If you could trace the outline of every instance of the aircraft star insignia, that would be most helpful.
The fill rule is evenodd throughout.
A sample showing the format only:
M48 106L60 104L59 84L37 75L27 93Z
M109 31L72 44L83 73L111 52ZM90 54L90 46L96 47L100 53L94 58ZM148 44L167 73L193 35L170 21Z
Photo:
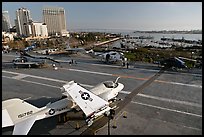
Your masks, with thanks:
M87 93L85 92L81 94L81 98L85 100L88 100L90 97L91 96Z
M50 109L49 112L50 115L52 115L56 112L55 111L54 109Z

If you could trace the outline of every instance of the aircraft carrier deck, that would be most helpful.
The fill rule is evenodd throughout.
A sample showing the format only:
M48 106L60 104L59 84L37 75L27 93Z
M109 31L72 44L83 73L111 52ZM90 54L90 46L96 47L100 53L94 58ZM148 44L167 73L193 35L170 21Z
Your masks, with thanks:
M57 70L54 70L51 66L46 68L14 69L8 62L15 58L15 53L10 53L6 54L2 54L2 101L13 98L19 98L23 99L28 98L27 101L34 105L41 107L62 97L62 93L60 87L67 82L73 80L79 83L86 88L89 89L101 82L108 80L115 80L119 75L120 77L119 82L123 83L125 87L118 97L123 100L116 102L116 104L125 101L132 92L139 92L137 95L133 96L110 122L110 134L113 135L202 135L202 69L194 69L187 73L185 72L177 72L165 71L158 76L154 76L160 71L157 65L144 63L135 63L130 65L129 69L116 64L111 65L103 64L99 60L87 58L82 58L76 57L71 59L77 60L77 64L61 63ZM108 124L105 122L101 122L98 118L98 127L92 128L88 128L82 116L82 111L77 112L69 112L63 115L53 117L35 122L28 135L69 135L92 134L93 131L95 135L108 135ZM7 135L12 134L13 127L2 128L2 135ZM59 57L56 59L65 60L70 59L70 57Z

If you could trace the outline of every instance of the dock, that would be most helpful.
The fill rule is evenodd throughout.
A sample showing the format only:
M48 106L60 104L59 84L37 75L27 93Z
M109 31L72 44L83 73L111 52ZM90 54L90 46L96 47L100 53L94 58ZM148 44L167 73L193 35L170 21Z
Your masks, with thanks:
M99 43L94 44L94 46L99 46L113 42L118 40L122 38L120 37L119 37L106 41Z

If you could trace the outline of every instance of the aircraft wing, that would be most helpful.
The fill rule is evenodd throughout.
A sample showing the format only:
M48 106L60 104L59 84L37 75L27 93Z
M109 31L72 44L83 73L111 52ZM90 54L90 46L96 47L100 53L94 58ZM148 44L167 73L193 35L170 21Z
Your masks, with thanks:
M33 58L38 59L47 59L57 63L59 63L59 62L53 59L46 56L38 56L40 57L36 56L33 56L29 54L26 52L20 54L22 54L22 55Z
M16 62L13 64L20 65L30 65L28 64L32 65L36 65L38 63L34 62L26 62L24 63L20 62Z
M79 85L73 81L72 81L62 87L64 87L64 88L72 98L82 110L85 114L87 117L104 107L109 105L109 103L103 99L96 95L84 88Z
M176 57L175 58L176 60L183 64L185 64L185 62L180 59Z
M9 115L7 110L5 109L3 109L2 112L2 128L5 127L14 125L13 121L12 121L10 116Z
M36 116L33 116L20 122L15 124L13 132L13 135L27 135L32 126L36 120Z

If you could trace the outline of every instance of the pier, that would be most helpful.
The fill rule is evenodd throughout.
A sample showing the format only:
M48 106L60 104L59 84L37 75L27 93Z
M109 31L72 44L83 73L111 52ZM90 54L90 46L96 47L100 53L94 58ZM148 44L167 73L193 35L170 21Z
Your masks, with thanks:
M94 44L94 46L99 46L113 42L118 40L122 38L120 37L119 37L106 41Z

